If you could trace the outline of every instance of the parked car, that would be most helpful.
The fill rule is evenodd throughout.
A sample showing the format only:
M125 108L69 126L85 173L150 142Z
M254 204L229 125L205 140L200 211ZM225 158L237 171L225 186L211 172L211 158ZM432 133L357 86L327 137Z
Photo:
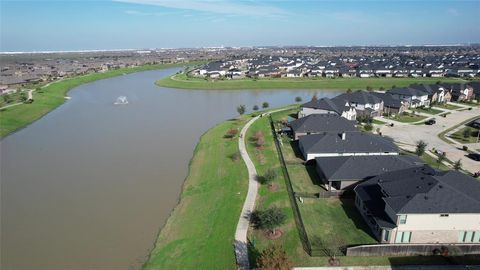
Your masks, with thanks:
M480 161L480 153L471 153L466 156L473 160L478 161Z
M436 120L434 119L430 119L424 122L426 123L424 124L428 125L432 125L436 123Z

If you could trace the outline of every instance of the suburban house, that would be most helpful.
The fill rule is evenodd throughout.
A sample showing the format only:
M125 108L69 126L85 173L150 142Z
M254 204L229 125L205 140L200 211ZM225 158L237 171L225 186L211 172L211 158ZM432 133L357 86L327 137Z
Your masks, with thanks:
M357 185L354 189L356 195L355 204L365 220L379 241L385 243L405 244L410 243L480 243L480 182L473 178L457 171L440 172L426 165L422 167L416 167L385 173Z
M406 102L408 107L416 108L417 107L423 106L427 106L431 103L428 97L428 93L422 90L420 90L412 88L394 88L390 90L389 89L388 93L399 98L405 102Z
M455 83L453 84L445 84L444 86L449 89L451 90L452 98L452 100L457 101L471 100L475 97L473 88L470 85L466 84Z
M374 92L370 93L383 101L383 115L397 115L401 114L407 109L407 105L397 96L392 95L388 93Z
M393 171L414 167L422 166L424 163L417 158L412 156L400 155L395 155L391 156L385 155L381 155L377 156L349 156L327 157L319 157L315 158L316 164L316 170L320 178L330 191L333 189L337 190L350 189L354 187L358 182L367 180L383 173Z
M314 99L300 106L299 118L307 116L311 114L335 114L344 117L349 120L356 120L356 112L355 107L351 105L348 101L342 99L336 98L332 99L326 98L319 99L321 100Z
M335 114L312 114L305 117L300 118L289 123L291 129L295 140L302 136L327 132L339 133L340 132L353 132L358 131L355 125L355 121L347 120L346 118L339 116Z
M359 90L351 93L345 93L338 96L333 99L339 98L348 101L351 105L355 107L358 116L369 116L373 117L378 116L382 116L383 110L384 105L382 100L376 96L368 92Z
M354 156L377 155L398 155L399 153L397 146L393 142L392 140L378 135L360 132L342 132L340 133L326 133L301 136L299 139L299 148L305 160L308 161L318 157Z
M436 84L413 84L408 87L422 91L428 93L428 97L430 101L430 103L443 103L450 102L452 97L449 88L442 85Z

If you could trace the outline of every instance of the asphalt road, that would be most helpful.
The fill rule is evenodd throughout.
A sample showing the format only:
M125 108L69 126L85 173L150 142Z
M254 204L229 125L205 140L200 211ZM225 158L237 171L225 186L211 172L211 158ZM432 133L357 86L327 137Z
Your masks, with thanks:
M480 171L480 162L472 160L466 157L466 152L461 149L462 145L460 144L450 144L440 139L437 135L443 131L452 127L466 120L480 115L480 107L475 107L471 110L457 111L451 111L451 114L444 117L435 116L437 123L433 125L409 125L405 124L401 125L395 124L395 127L383 126L380 128L383 135L393 138L397 142L410 145L410 149L414 149L416 144L420 139L428 143L427 147L429 150L433 148L446 152L447 158L453 161L461 160L463 165L463 169L472 172ZM480 143L475 144L469 144L469 149L480 149Z

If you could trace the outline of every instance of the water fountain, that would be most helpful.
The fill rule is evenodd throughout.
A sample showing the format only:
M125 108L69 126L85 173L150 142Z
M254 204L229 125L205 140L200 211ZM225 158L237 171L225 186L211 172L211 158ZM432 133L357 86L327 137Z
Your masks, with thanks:
M119 96L115 102L114 104L117 105L124 105L128 104L128 101L126 96Z

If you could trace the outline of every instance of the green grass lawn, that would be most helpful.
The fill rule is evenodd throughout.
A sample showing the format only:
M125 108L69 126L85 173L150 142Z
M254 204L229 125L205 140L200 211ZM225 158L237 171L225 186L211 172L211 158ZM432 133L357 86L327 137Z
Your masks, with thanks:
M183 73L161 79L156 82L159 86L174 88L193 89L216 89L220 90L227 89L340 89L344 90L349 89L365 89L368 87L375 89L383 88L388 89L395 85L397 87L403 87L414 83L423 84L432 84L438 81L447 82L459 82L459 79L445 78L440 79L438 78L269 78L249 79L251 78L229 80L194 78L188 77Z
M450 144L452 143L451 141L445 138L445 135L451 131L461 126L471 122L472 121L478 118L478 116L475 116L460 123L443 131L437 135L440 139Z
M17 91L16 93L9 94L5 94L1 96L0 103L0 107L2 107L13 104L17 103L22 102L20 98L21 96L21 92ZM27 95L27 91L24 91L25 95Z
M141 71L159 69L173 67L177 67L186 65L186 63L182 63L180 64L169 64L147 65L130 68L124 68L108 71L104 73L95 73L66 79L54 83L44 88L39 92L35 91L33 93L34 102L30 104L23 104L0 110L0 137L3 137L31 123L62 104L65 100L64 96L71 89L80 85L97 80ZM189 64L194 64L198 62L193 62Z
M469 127L464 127L454 133L450 135L450 137L460 143L467 144L472 143L476 143L477 141L477 136L479 131L480 130ZM466 138L464 137L464 133L466 129L470 130L470 136Z
M428 114L435 115L443 112L442 110L434 109L435 108L423 107L418 107L420 108L415 108L414 111Z
M320 250L322 246L319 240L327 240L333 235L341 232L340 237L344 240L347 245L372 244L377 242L370 233L370 229L364 221L354 204L354 199L347 199L330 198L326 199L304 199L304 203L298 203L305 226L305 227L313 248Z
M403 115L397 115L393 117L390 117L388 118L399 122L408 123L412 123L420 121L425 119L428 117L418 115L414 115L410 114L406 115L402 114Z
M234 160L229 157L238 152L238 137L228 139L223 137L228 129L233 128L240 129L249 117L243 117L241 121L227 121L207 131L201 138L196 148L189 167L189 174L185 181L179 204L176 206L166 224L159 235L154 248L144 267L146 269L235 269L236 265L233 247L234 237L236 227L246 195L248 182L247 170L242 159Z
M437 107L446 109L451 110L455 110L463 108L463 107L458 106L446 103L441 103L439 104L434 104L433 107Z
M375 119L373 119L372 122L373 124L380 125L385 125L386 123L386 122Z

